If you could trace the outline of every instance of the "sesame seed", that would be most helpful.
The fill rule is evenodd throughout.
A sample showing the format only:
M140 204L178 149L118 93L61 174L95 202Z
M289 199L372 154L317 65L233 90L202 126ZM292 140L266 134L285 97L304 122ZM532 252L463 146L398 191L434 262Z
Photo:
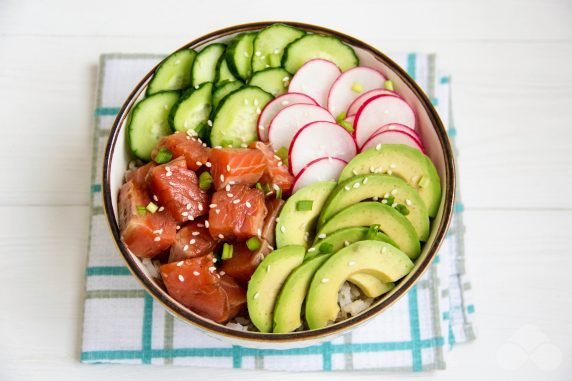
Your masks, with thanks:
M274 157L275 159L280 161L281 159L278 155L274 155Z
M241 201L238 199L236 199L232 201L233 204L237 204Z
M213 259L213 263L216 263L218 261L216 257L214 258Z
M209 271L212 272L216 271L216 267L215 266L211 266L210 268L209 266Z
M164 211L165 208L162 206L160 207L159 207L158 211L160 212Z
M259 228L258 227L257 232L258 237L261 237L261 228Z
M211 127L212 127L213 123L210 119L207 121L207 125Z
M312 252L316 251L316 248L312 247L313 248L309 248L308 251L308 252Z
M346 240L345 242L344 240L344 246L346 247L350 245L350 242Z
M177 231L181 229L181 226L177 225L176 228Z
M266 270L266 272L269 272L271 267L270 265L267 265Z
M172 176L172 172L166 172L166 177L168 177Z
M388 170L387 173L388 175L392 175L393 171L392 170Z
M217 206L218 205L213 203L208 206L211 208L216 208Z
M392 195L396 195L398 193L397 189L393 189L391 192Z
M277 184L273 184L273 189L277 191L281 190L280 189L280 188Z
M219 145L217 146L212 147L215 149L222 149L222 146Z
M389 191L387 194L386 192L384 196L382 197L387 198L391 195L390 194Z
M210 162L206 162L205 165L208 169L209 168L213 166L212 165Z
M264 130L265 129L264 125L261 124L258 126L260 130Z
M244 51L243 53L244 57L249 57L249 56L248 52Z
M286 76L284 77L283 77L282 81L285 82L289 81L290 79L290 77Z
M153 195L153 200L156 202L158 202L158 197L155 195Z
M193 275L195 276L199 276L201 274L197 271L193 271Z
M388 202L388 201L384 199L385 200L380 201L384 204L387 204Z
M161 240L161 237L158 236L154 238L154 241L157 242Z
M397 203L394 203L391 205L394 209L398 204Z
M196 161L196 163L195 164L200 167L201 165L202 167L202 163L200 161Z
M327 278L323 278L321 281L321 283L325 283L329 282L329 279Z
M208 220L205 220L205 222L204 227L209 228L210 224ZM197 225L200 226L200 225L201 224Z
M192 231L192 236L196 236L200 235L200 232L196 231L194 231L193 233Z
M256 51L255 54L257 56L261 56L261 52L260 51Z
M368 180L368 179L369 178L365 177L362 182L362 184L366 184Z
M202 204L198 204L198 209L199 211L203 211L203 209L204 209Z
M182 212L181 215L185 217L189 215L189 213L185 211L186 212Z
M276 222L279 222L280 220L279 216L278 218L277 216L275 219Z
M411 206L412 205L412 201L408 199L406 199L405 202L407 206Z
M391 165L390 163L390 168L394 169L398 166L396 164L392 163Z
M358 188L359 188L361 184L358 182L357 182L353 184L353 188L357 189Z
M218 238L223 239L224 239L224 235L219 233L218 236Z
M275 48L273 52L275 54L279 54L280 50L277 48Z
M352 188L351 187L347 185L343 188L347 191L348 191Z
M357 176L358 174L357 170L354 168L353 170L352 168L352 173Z
M187 251L189 247L189 245L185 245L183 248L184 251Z
M203 228L201 227L205 227L205 225L201 223L198 223L197 226Z
M258 299L259 297L259 292L256 292L253 297L253 299Z
M227 197L231 198L235 196L231 193L227 193Z
M189 221L194 221L194 217L191 215L189 215L188 218Z
M379 199L379 197L378 196L374 196L372 199L375 201L378 201Z
M229 183L227 184L233 185L237 183L236 181L231 180L227 182Z
M215 213L218 214L220 213L220 210L219 209L215 209Z
M230 184L228 184L225 186L225 189L228 193L230 190Z
M385 247L382 248L382 253L386 253L387 252L387 248Z
M418 176L413 176L411 179L412 182L415 183L417 182L418 178Z
M257 98L255 98L253 104L256 106L260 105L259 104L259 102Z
M163 229L162 228L160 229L152 231L154 232L152 233L157 234L159 235L163 233Z
M251 203L247 201L245 204L247 208L251 208Z
M224 178L225 178L223 174L221 174L220 177L220 181L223 182L224 182Z
M173 182L169 181L168 184L171 186L175 186L177 185Z
M228 163L226 166L226 170L229 171L231 170L230 166Z
M261 114L261 110L260 107L258 107L256 108L256 112L259 116Z
M191 239L189 243L192 245L196 243L196 239Z
M289 101L285 100L280 103L282 104L280 105L285 106L289 104Z
M190 210L192 206L189 202L186 206L186 209L189 210Z
M265 58L264 54L263 56L260 57L261 60L264 60Z
M248 99L244 99L244 105L248 105L249 103Z
M220 271L220 275L223 276L227 273L224 271Z
M179 273L178 278L180 282L184 282L185 279L183 275L180 274Z
M354 261L349 261L348 264L348 266L353 266L357 263Z
M377 144L375 148L378 152L381 148L382 144L380 143L381 144Z
M193 88L197 89L201 86L197 85L194 85L196 86Z
M280 231L283 233L285 233L286 229L284 225L283 225L280 227Z
M176 266L179 267L181 267L184 263L184 261L180 261L178 262L177 262Z
M322 233L318 235L319 240L320 239L322 239L326 238L326 234L324 233Z

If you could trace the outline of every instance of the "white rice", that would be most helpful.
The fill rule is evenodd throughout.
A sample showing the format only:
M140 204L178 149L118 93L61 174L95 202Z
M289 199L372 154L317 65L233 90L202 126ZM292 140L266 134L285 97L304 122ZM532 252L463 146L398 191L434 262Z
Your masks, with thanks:
M147 258L143 258L141 261L147 272L152 278L160 278L159 271L160 262L158 261L152 261L151 259Z

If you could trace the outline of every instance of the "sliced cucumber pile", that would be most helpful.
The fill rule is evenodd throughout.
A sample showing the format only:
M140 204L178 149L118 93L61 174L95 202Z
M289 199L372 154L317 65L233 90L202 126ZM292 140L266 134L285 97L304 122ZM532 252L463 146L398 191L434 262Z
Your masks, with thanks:
M250 78L252 71L251 61L253 54L253 42L256 36L256 33L243 33L238 35L232 40L227 49L225 56L229 68L233 75L246 81Z
M184 49L176 52L166 58L156 70L148 86L147 91L147 96L166 90L178 90L185 89L191 86L191 70L197 53L191 49Z
M278 67L276 68L270 68L254 73L249 82L249 86L257 86L276 97L287 92L290 79L292 75L282 68Z
M280 67L284 49L288 44L305 35L305 32L290 26L282 24L274 24L261 30L257 35L254 41L254 54L252 58L252 69L254 73L268 68Z
M239 81L225 81L217 86L213 93L212 100L212 104L214 109L216 109L221 100L229 94L234 91L239 89L239 88L243 87L243 83Z
M212 82L207 82L200 85L198 89L191 88L184 93L179 100L173 107L169 116L169 122L173 130L185 132L192 130L202 139L208 136L208 120L212 110Z
M137 103L131 112L127 126L129 147L134 155L141 160L148 161L151 159L151 153L161 137L168 135L172 133L168 120L169 114L173 106L179 100L179 93L176 91L164 91L149 96Z
M197 54L195 61L192 67L192 84L195 88L206 82L214 82L217 74L217 70L219 62L223 56L226 48L225 44L220 44L212 44L207 46Z
M353 49L335 37L315 34L306 35L288 45L285 50L282 59L282 65L289 73L294 73L306 62L312 59L319 58L325 59L334 63L343 71L345 71L359 64L359 60Z
M219 105L216 112L211 130L210 139L212 146L225 146L240 147L257 140L257 121L262 109L273 97L268 93L257 87L248 86L235 91L225 97Z

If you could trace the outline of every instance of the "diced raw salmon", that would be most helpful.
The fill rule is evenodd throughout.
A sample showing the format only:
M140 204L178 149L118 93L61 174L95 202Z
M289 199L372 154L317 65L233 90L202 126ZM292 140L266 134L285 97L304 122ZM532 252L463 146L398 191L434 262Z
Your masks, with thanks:
M244 240L252 236L261 235L263 225L267 210L264 201L264 195L260 190L251 188L242 184L230 186L229 191L223 190L213 193L211 207L209 211L209 229L211 236L226 240L235 238L239 240Z
M262 142L253 142L250 144L250 148L254 148L262 152L266 160L266 168L260 180L261 183L276 185L282 189L284 193L289 193L293 187L294 178L289 171L287 166L275 154L271 147Z
M194 171L198 170L201 166L205 165L209 158L209 148L205 147L200 139L193 137L181 132L175 132L175 133L164 137L160 140L156 147L152 152L151 156L154 160L157 154L161 148L166 148L173 154L173 159L184 156L188 168Z
M212 165L210 172L214 180L215 190L223 189L228 184L242 184L250 186L256 184L261 177L266 167L266 161L263 154L259 150L244 148L219 148L210 150L210 161Z
M150 169L153 168L156 164L152 162L148 163L135 169L128 171L125 176L125 181L127 182L131 180L138 186L146 189L146 177Z
M167 250L175 242L176 230L176 223L169 213L165 212L161 212L151 213L147 211L140 213L138 207L142 208L146 207L149 202L149 198L145 191L132 180L124 184L121 188L119 194L119 224L122 240L130 251L136 256L146 258L151 258L156 256Z
M222 261L223 264L221 270L232 277L243 286L246 286L252 275L259 264L264 258L264 254L258 251L250 251L245 243L239 243L234 245L232 258Z
M147 181L150 192L153 196L154 201L163 206L169 211L177 222L182 222L190 220L207 213L208 194L199 188L197 175L193 171L186 168L185 160L182 157L169 163L156 166L150 170L147 177Z
M218 322L225 322L234 316L245 303L245 292L229 278L223 280L216 272L213 260L213 254L166 264L160 267L160 273L168 292L173 298L200 315Z
M217 244L216 240L212 238L208 230L204 225L200 226L198 222L194 222L184 226L177 232L175 241L171 248L169 259L168 262L178 261L208 254L213 252Z
M276 220L283 205L284 201L280 199L272 198L266 199L266 205L268 212L263 225L261 237L266 241L272 246L275 246L275 234Z

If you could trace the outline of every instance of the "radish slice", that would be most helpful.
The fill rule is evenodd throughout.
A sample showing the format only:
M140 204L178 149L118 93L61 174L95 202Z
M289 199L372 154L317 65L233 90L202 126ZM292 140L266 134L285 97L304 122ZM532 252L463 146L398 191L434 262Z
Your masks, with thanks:
M274 99L265 106L260 115L258 121L258 136L261 141L268 141L268 128L272 120L279 111L290 105L297 104L307 104L318 105L315 101L307 95L299 93L286 93L279 96Z
M322 59L314 59L307 62L299 69L291 80L289 86L288 91L306 94L316 101L320 106L325 107L327 102L328 93L333 83L341 74L341 70L332 62Z
M295 192L301 188L319 181L326 181L330 180L337 181L338 178L341 172L347 164L346 161L336 157L321 157L309 163L303 168L295 179L293 187L293 192Z
M361 149L362 152L370 148L385 144L403 144L417 149L422 152L424 152L423 148L412 135L408 133L403 131L393 130L390 130L378 133L377 133L368 139Z
M362 66L350 69L339 76L332 85L328 95L327 108L334 116L347 111L351 103L362 94L371 90L382 88L386 79L384 75L377 71L367 67Z
M289 165L291 173L295 176L308 164L314 160L321 157L336 157L348 161L352 159L357 153L357 148L352 136L342 127L336 123L319 121L308 124L298 131L292 141L289 152Z
M393 124L389 124L379 127L372 135L372 137L382 132L391 131L400 131L408 134L415 139L419 146L424 147L421 138L417 133L417 132L406 126L401 124L395 123L391 123ZM350 118L346 118L347 121Z
M384 89L376 89L367 92L361 95L354 100L348 108L346 113L348 116L355 115L361 106L368 100L375 96L382 95L390 95L399 96L398 94L392 91Z
M289 148L294 135L303 127L311 122L320 121L324 121L335 122L335 120L328 111L316 105L300 104L297 104L286 107L277 113L270 124L268 132L268 140L276 151L282 147Z
M366 141L380 126L392 123L399 123L411 128L415 129L415 114L411 107L402 99L396 96L384 95L379 95L368 100L361 106L356 115L354 122L354 134L356 142L360 148Z

